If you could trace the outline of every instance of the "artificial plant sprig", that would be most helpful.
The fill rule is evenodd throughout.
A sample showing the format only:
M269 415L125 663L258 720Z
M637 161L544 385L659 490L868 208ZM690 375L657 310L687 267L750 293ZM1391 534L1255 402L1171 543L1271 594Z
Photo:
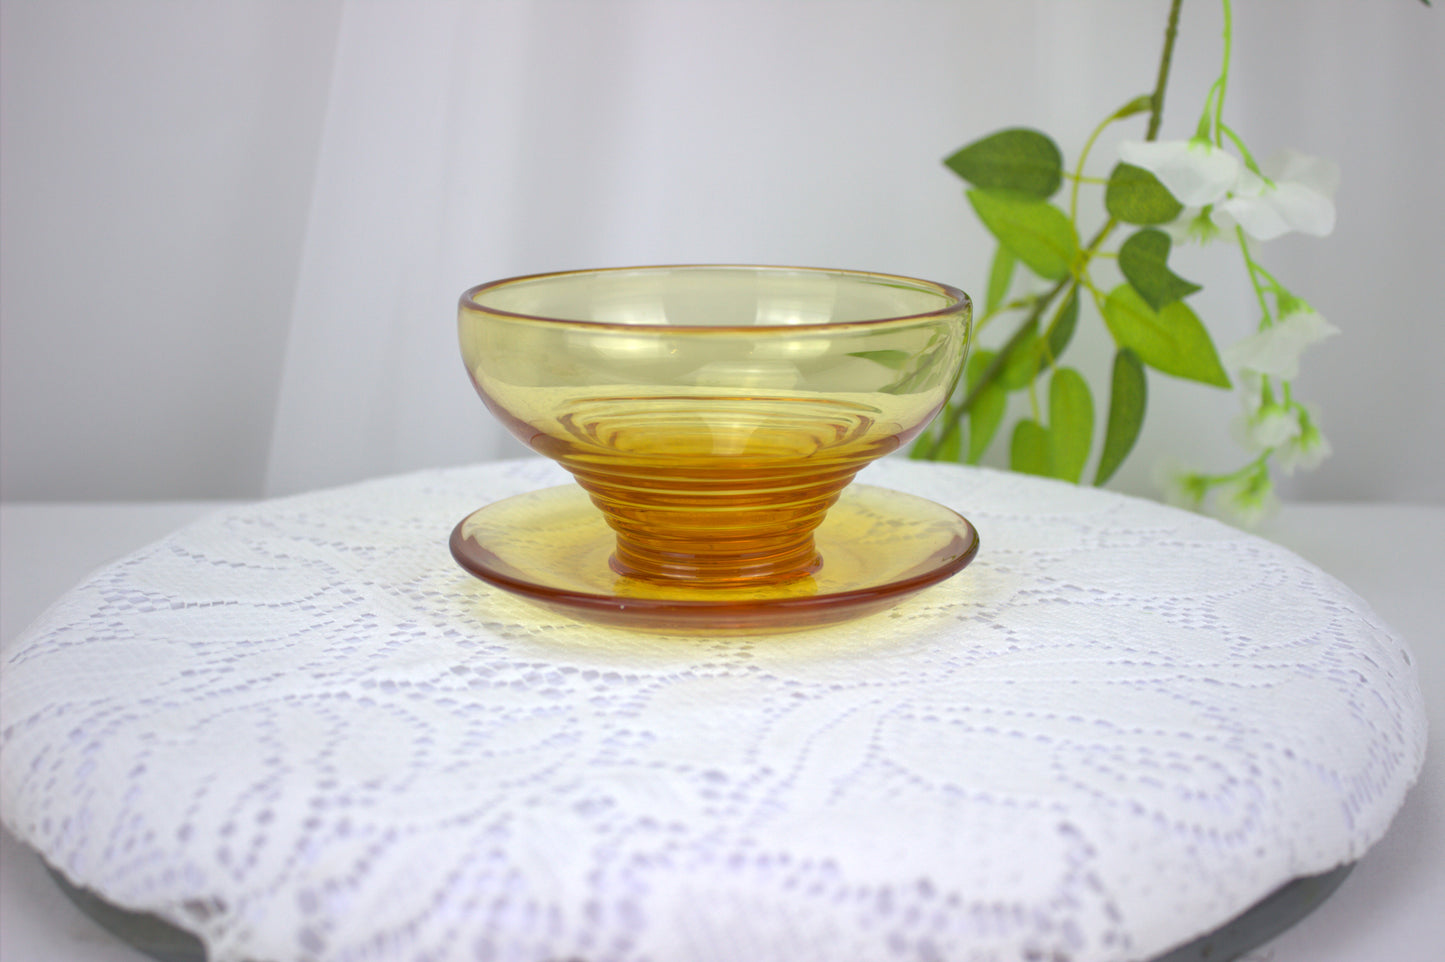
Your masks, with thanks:
M1019 263L1052 284L1042 295L1030 299L1029 310L1010 338L995 352L977 351L967 370L960 399L948 405L934 427L914 444L913 456L940 460L966 448L958 442L967 417L970 432L966 461L977 464L1002 422L1008 391L1031 386L1040 374L1055 367L1071 338L1077 318L1079 286L1090 284L1086 269L1122 220L1165 222L1181 209L1146 172L1122 164L1107 181L1106 206L1110 216L1085 246L1078 243L1078 190L1083 178L1083 165L1094 142L1109 125L1148 111L1147 140L1154 140L1160 127L1182 0L1172 0L1154 90L1130 100L1106 117L1090 135L1073 178L1068 215L1048 202L1064 181L1062 152L1045 133L1021 128L1001 131L968 145L946 159L946 165L973 186L967 197L981 220L998 240L985 302L984 321L994 315L1014 281ZM1015 426L1010 461L1017 469L1080 480L1083 468L1076 451L1092 446L1092 420L1073 410L1066 435L1063 424L1046 427L1036 416ZM1114 390L1096 484L1105 482L1129 452L1143 423L1146 395L1138 354L1125 346L1115 362ZM1094 405L1085 380L1070 368L1059 383L1068 396L1049 404L1051 414L1086 405L1091 416ZM1064 303L1041 339L1039 324L1053 302L1067 293ZM1056 469L1053 463L1055 446L1066 451Z
M1011 392L1027 391L1027 413L1012 426L1008 460L1013 469L1080 482L1095 448L1093 394L1083 373L1061 363L1079 319L1081 301L1091 303L1116 345L1107 387L1109 400L1093 478L1095 484L1107 483L1131 452L1145 420L1148 370L1218 388L1236 388L1244 408L1237 432L1251 453L1244 466L1220 473L1175 472L1168 487L1174 500L1200 507L1216 493L1240 516L1256 515L1273 497L1272 469L1312 468L1329 450L1313 410L1297 399L1294 385L1301 351L1336 330L1262 265L1254 245L1292 231L1322 236L1333 230L1337 172L1331 163L1287 152L1259 164L1225 116L1234 26L1231 1L1225 0L1221 69L1208 92L1192 139L1158 140L1183 0L1171 0L1154 88L1107 115L1090 134L1070 171L1057 144L1041 131L1012 127L977 140L946 158L945 164L969 184L966 196L975 214L997 241L978 331L1011 316L1017 324L999 347L975 350L956 395L912 450L913 457L979 462L1004 424ZM1220 353L1209 330L1187 301L1203 286L1174 272L1170 259L1180 243L1234 240L1261 313L1256 333ZM1143 140L1123 142L1107 179L1086 176L1086 164L1105 129L1147 112ZM1081 199L1093 185L1103 185L1104 222L1086 243L1080 241ZM1095 270L1102 261L1115 265L1123 283L1101 286ZM1067 210L1052 200L1068 181Z

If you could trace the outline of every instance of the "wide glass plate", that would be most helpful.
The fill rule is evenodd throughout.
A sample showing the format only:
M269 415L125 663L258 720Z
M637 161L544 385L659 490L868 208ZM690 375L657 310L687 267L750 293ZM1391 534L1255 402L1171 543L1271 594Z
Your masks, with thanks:
M963 516L930 500L865 484L847 487L814 534L820 562L811 575L783 583L732 587L660 584L619 575L611 562L616 537L583 489L570 485L522 494L484 507L459 522L450 538L451 552L464 569L492 585L577 618L647 631L752 633L795 630L842 621L882 610L961 571L974 557L980 544L977 532Z

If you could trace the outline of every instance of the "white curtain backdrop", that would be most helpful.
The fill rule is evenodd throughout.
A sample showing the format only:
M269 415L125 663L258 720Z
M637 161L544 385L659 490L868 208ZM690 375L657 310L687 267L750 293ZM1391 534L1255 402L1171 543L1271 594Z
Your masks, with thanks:
M968 36L1002 30L1033 40L1034 18L1028 6L847 2L679 2L672 0L431 4L422 18L400 4L353 3L344 11L267 477L271 491L297 490L400 467L521 452L478 403L459 363L452 317L459 292L477 282L524 272L619 264L729 261L858 266L959 279L960 193L936 161L960 140L944 118L964 113L987 79L969 66Z
M957 284L981 296L992 248L940 158L1000 126L1040 126L1073 155L1099 118L1152 86L1167 4L1164 0L468 0L410 3L363 0L185 5L149 0L3 0L3 241L3 490L6 497L157 497L280 494L415 468L521 454L474 398L455 349L454 302L468 285L516 273L641 263L736 261L853 267L910 274ZM1445 407L1436 369L1445 349L1435 278L1445 250L1445 13L1408 0L1280 0L1235 4L1236 40L1228 114L1259 154L1288 146L1340 162L1339 227L1330 239L1286 238L1261 251L1269 266L1345 332L1307 356L1301 391L1321 405L1336 457L1287 489L1301 498L1441 501ZM1237 404L1225 394L1151 374L1151 421L1118 486L1145 494L1161 457L1226 468L1241 459L1224 423ZM1165 138L1189 135L1218 66L1221 13L1215 0L1187 0L1166 109ZM1234 249L1187 251L1175 268L1208 286L1194 303L1223 345L1248 333L1256 320ZM171 203L113 204L154 156L170 157ZM1087 311L1071 359L1102 386L1109 352L1098 320ZM1142 119L1101 140L1096 173L1107 173L1116 140L1142 135ZM265 185L213 176L224 163L271 172ZM84 281L89 292L126 292L101 310L65 293ZM201 104L174 104L175 92L200 89Z

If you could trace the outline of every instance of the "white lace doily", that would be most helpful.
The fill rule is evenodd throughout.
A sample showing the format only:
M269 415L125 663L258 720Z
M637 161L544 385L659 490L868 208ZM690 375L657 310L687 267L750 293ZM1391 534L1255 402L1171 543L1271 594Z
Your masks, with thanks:
M810 633L744 639L641 636L576 624L495 592L461 572L446 551L450 527L483 502L566 479L546 461L523 461L409 475L259 504L207 518L97 573L52 608L9 651L2 680L4 822L72 881L123 907L155 912L202 936L214 962L245 959L731 962L1144 959L1221 924L1288 880L1354 860L1382 835L1423 761L1425 720L1414 667L1404 644L1349 590L1287 551L1198 516L1124 496L1016 475L898 460L875 465L864 478L952 505L978 525L984 546L968 570L883 615Z

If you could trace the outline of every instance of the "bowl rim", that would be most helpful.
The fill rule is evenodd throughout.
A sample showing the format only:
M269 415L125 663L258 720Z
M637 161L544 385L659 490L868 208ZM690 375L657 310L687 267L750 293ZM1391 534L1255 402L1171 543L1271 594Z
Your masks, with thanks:
M459 311L568 327L578 326L589 329L636 332L647 329L666 330L670 336L706 336L719 333L745 333L756 336L761 328L757 325L674 325L640 324L552 317L487 307L477 303L475 297L485 291L508 285L556 278L609 274L678 271L742 271L834 275L907 284L910 288L936 291L949 299L946 305L930 311L858 320L791 325L776 325L777 329L795 332L866 328L908 323L966 313L971 317L973 304L969 295L960 289L947 284L904 275L855 269L736 263L679 263L574 269L517 275L485 282L468 288L459 298Z

